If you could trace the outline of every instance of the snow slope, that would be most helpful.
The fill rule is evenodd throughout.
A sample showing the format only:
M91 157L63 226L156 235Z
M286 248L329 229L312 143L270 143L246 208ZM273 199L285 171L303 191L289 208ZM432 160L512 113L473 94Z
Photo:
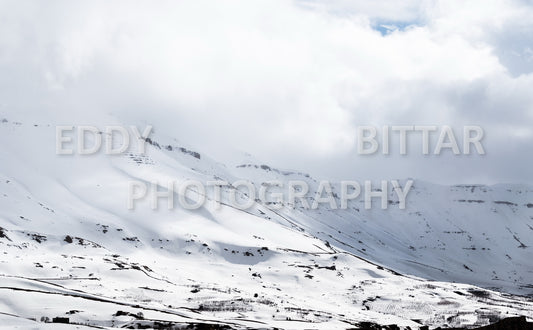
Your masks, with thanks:
M372 209L365 209L364 200L360 198L350 203L347 210L334 209L322 204L319 210L304 209L300 203L295 210L283 209L282 214L307 232L355 254L393 268L399 272L418 275L429 279L462 282L511 293L525 295L533 295L533 270L531 256L533 241L533 187L525 185L498 184L493 186L471 185L442 186L415 180L408 197L406 210L398 209L398 196L389 189L388 207L385 211L380 208L380 199L374 199ZM257 178L257 184L266 177L270 179L293 179L306 180L316 191L317 181L300 175L284 175L273 169L265 170L258 166L241 167L240 176ZM338 185L334 192L340 194ZM379 187L376 183L374 189Z
M358 199L347 210L285 208L275 211L259 203L245 212L224 204L219 208L212 203L192 212L178 207L168 211L164 206L152 211L149 200L143 200L133 211L127 208L128 182L136 179L144 182L192 179L201 181L246 179L259 183L270 180L306 180L315 188L318 181L303 173L277 170L259 163L245 163L235 166L221 164L195 149L178 142L172 133L155 131L144 155L133 150L121 155L55 155L55 126L64 122L37 116L19 118L12 114L0 123L0 252L0 318L5 326L44 327L46 318L67 317L73 322L94 326L111 327L168 324L215 323L237 328L349 328L365 321L416 328L422 325L439 326L482 325L513 314L533 317L533 303L529 298L510 294L531 294L532 268L528 257L533 209L527 205L533 201L532 186L437 186L416 181L406 210L398 210L392 196L388 210L365 210ZM121 124L119 119L99 116L100 123Z

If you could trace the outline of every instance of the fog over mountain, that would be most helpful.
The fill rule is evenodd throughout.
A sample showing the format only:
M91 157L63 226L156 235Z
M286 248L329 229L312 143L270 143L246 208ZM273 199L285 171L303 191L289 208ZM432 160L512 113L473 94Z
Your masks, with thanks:
M30 111L60 113L79 119L96 109L127 119L146 120L158 128L173 129L186 142L201 145L222 157L230 150L246 151L263 160L277 163L281 167L305 169L322 177L357 178L398 178L415 177L435 183L533 183L529 172L533 100L530 91L533 67L531 29L533 10L527 1L384 1L371 4L361 1L274 1L215 3L205 1L165 2L155 5L145 1L108 3L101 1L71 3L57 0L50 3L1 1L0 61L1 112L19 112ZM355 150L356 127L363 125L451 125L460 135L463 125L479 125L485 130L486 156L467 158L444 154L439 157L421 157L417 152L405 157L361 157Z

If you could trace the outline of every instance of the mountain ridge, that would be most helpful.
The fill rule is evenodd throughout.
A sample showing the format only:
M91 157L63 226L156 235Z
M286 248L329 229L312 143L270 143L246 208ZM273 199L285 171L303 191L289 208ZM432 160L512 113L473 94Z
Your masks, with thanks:
M1 312L27 318L70 316L70 321L108 327L140 324L136 313L144 313L142 323L154 325L157 320L187 324L206 321L238 327L317 328L347 328L363 321L414 328L422 326L479 326L513 315L533 316L531 298L517 296L530 294L531 273L527 253L533 242L522 234L522 228L527 229L533 209L527 206L533 199L533 187L525 186L439 186L416 180L406 210L400 210L393 204L386 210L363 208L355 200L347 210L332 210L322 206L315 210L306 210L297 205L276 210L257 203L246 211L229 207L225 200L218 209L210 203L195 211L177 208L152 210L147 199L132 210L127 209L128 181L159 182L192 179L202 181L221 179L231 182L244 178L258 185L269 180L306 180L313 193L319 180L298 171L279 170L264 164L228 167L190 146L184 146L156 129L143 156L133 150L120 155L60 156L55 155L55 124L35 124L7 119L1 124L0 133L6 147L0 150L0 183L2 195L0 217L0 242L4 257L0 265L3 280ZM480 214L494 227L478 232L483 222L475 214ZM37 306L45 302L50 307L43 311ZM245 200L248 196L237 192L238 199Z

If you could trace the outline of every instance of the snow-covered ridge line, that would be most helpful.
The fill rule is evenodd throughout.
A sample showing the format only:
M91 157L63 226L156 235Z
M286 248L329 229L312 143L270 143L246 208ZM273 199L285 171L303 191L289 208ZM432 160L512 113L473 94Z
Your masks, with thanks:
M143 157L132 151L122 155L60 156L55 155L54 124L16 124L9 121L0 130L0 137L5 145L0 152L0 273L11 279L15 276L27 278L2 285L0 308L2 319L12 315L39 320L43 317L68 317L70 321L105 327L113 327L163 322L182 324L206 321L238 327L317 328L350 328L363 321L415 328L422 326L465 326L484 325L509 316L532 316L533 305L529 298L498 292L503 291L523 295L531 294L530 232L533 228L533 188L526 185L464 186L442 186L416 181L406 209L366 210L359 201L344 210L321 207L313 211L299 206L274 210L260 202L246 212L223 203L219 209L207 204L198 210L137 208L134 212L127 209L127 184L130 180L163 181L169 178L234 181L244 179L257 183L273 180L306 180L311 191L316 191L319 181L297 171L276 171L263 167L264 162L236 162L252 166L224 166L196 148L187 146L181 151L173 137L157 130ZM39 291L52 291L57 283L70 292L79 292L106 300L88 302L72 296L50 295ZM116 300L129 304L116 307Z

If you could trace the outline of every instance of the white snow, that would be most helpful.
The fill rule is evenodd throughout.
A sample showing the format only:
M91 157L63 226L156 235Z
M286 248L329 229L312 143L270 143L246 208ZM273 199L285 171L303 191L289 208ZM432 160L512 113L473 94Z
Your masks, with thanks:
M396 194L390 192L389 208L365 210L362 198L351 202L347 210L333 210L323 206L316 210L285 207L275 212L260 203L245 211L222 205L219 209L209 202L200 210L166 209L165 199L158 210L151 210L149 199L139 203L134 211L127 208L128 180L140 180L145 182L192 179L202 181L248 179L259 185L267 180L306 180L315 192L319 180L298 171L277 170L270 164L251 163L232 166L221 164L193 147L180 145L171 132L155 132L150 138L162 147L148 145L146 155L140 155L133 150L122 155L59 156L55 154L55 127L60 121L20 117L0 124L0 228L0 321L3 327L42 328L52 324L40 322L42 318L66 317L80 325L114 327L159 321L179 323L201 322L226 324L235 327L272 327L292 329L345 329L363 321L417 328L422 325L439 326L466 326L488 324L490 320L517 315L533 316L533 302L525 296L533 293L533 274L531 260L533 217L533 187L522 185L470 186L442 186L416 181L408 197L406 210L398 210ZM200 159L178 148L200 153ZM113 125L120 121L114 118L102 118Z

